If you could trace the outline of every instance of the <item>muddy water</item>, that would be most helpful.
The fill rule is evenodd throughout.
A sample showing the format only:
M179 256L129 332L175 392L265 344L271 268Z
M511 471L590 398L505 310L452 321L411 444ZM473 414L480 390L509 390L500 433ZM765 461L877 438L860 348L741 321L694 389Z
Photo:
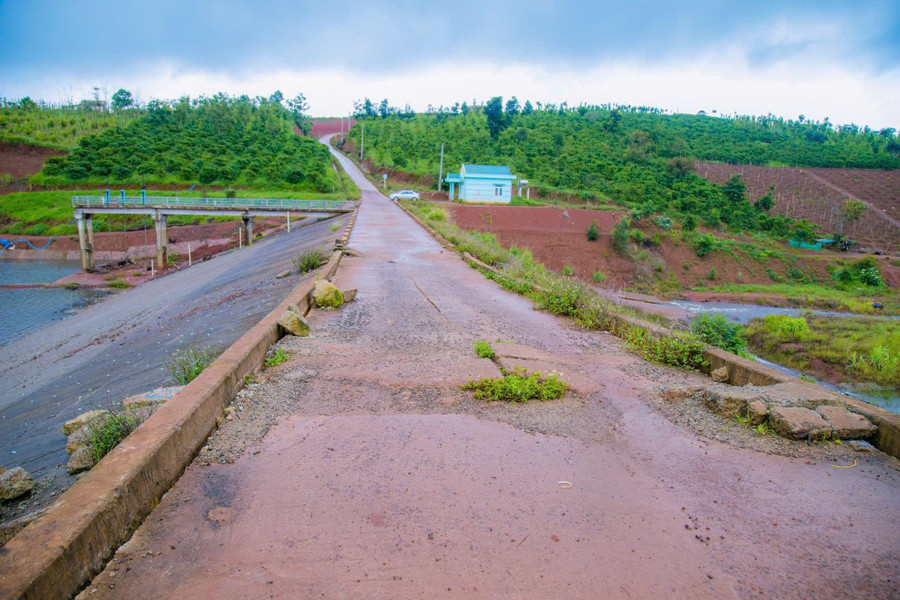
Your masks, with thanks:
M10 344L23 335L69 316L75 309L85 306L98 296L98 292L87 290L69 290L62 288L51 288L38 287L17 289L0 289L0 347ZM0 260L0 285L17 284L52 283L60 278L78 271L80 267L79 262L60 260L30 260L24 261Z

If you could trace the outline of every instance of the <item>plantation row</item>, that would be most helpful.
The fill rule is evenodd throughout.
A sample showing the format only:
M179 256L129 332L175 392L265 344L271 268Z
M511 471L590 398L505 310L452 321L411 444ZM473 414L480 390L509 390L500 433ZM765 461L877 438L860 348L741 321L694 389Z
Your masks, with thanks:
M66 150L74 148L81 137L99 133L111 128L125 126L129 123L142 117L144 111L136 110L106 112L75 106L57 108L51 107L39 107L33 103L8 103L0 102L0 139L32 145L43 146Z
M33 184L54 185L90 184L101 185L152 184L173 183L213 185L241 185L270 188L274 186L330 192L334 183L328 150L314 140L296 136L297 116L286 109L275 99L236 97L219 94L210 98L189 99L185 97L173 102L152 101L141 118L79 140L77 147L68 156L49 159L43 171L30 179Z

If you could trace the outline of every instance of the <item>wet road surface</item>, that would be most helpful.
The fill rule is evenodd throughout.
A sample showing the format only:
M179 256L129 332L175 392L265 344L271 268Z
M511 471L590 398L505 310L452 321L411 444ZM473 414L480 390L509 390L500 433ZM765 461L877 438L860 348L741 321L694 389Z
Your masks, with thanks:
M173 351L191 343L225 349L278 304L301 279L297 275L275 280L275 275L292 267L291 259L302 251L319 248L330 251L336 234L330 228L346 218L342 216L257 240L252 246L224 254L118 294L61 321L50 324L8 346L0 354L0 465L9 468L21 465L37 479L48 479L39 496L28 500L28 512L51 501L49 493L68 487L75 479L66 473L67 454L61 424L82 412L98 408L117 407L124 397L166 385L175 385L165 366ZM14 511L6 510L3 518L17 516Z
M886 598L900 595L897 462L891 459L861 460L858 468L838 469L826 462L763 454L705 440L667 421L647 403L645 395L668 385L703 381L701 376L646 364L623 350L620 341L606 334L581 331L566 321L533 310L527 299L505 292L438 245L398 209L368 186L350 244L364 256L344 259L336 280L341 288L359 288L358 300L338 310L311 312L312 337L282 340L292 359L268 371L248 402L289 407L289 414L231 464L194 463L102 573L84 591L81 598L812 598ZM458 387L469 378L499 373L495 363L475 356L473 342L491 339L503 365L560 370L575 389L561 400L514 405L478 403ZM225 423L208 444L222 444L238 430Z

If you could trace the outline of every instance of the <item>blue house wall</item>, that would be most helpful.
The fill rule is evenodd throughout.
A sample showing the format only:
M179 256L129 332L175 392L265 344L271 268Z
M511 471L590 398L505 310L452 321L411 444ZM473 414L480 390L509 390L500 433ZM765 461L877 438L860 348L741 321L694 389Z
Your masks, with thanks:
M463 164L460 173L460 188L459 199L465 202L492 203L511 203L513 185L515 178L507 167L480 165L469 165Z

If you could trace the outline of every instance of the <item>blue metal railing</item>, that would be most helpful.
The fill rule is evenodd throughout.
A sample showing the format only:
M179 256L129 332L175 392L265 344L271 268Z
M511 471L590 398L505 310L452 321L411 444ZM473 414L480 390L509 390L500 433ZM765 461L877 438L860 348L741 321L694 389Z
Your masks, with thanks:
M137 208L141 207L160 208L253 210L280 210L284 211L321 210L348 211L354 209L355 201L345 200L309 199L221 198L141 196L72 196L72 208Z

